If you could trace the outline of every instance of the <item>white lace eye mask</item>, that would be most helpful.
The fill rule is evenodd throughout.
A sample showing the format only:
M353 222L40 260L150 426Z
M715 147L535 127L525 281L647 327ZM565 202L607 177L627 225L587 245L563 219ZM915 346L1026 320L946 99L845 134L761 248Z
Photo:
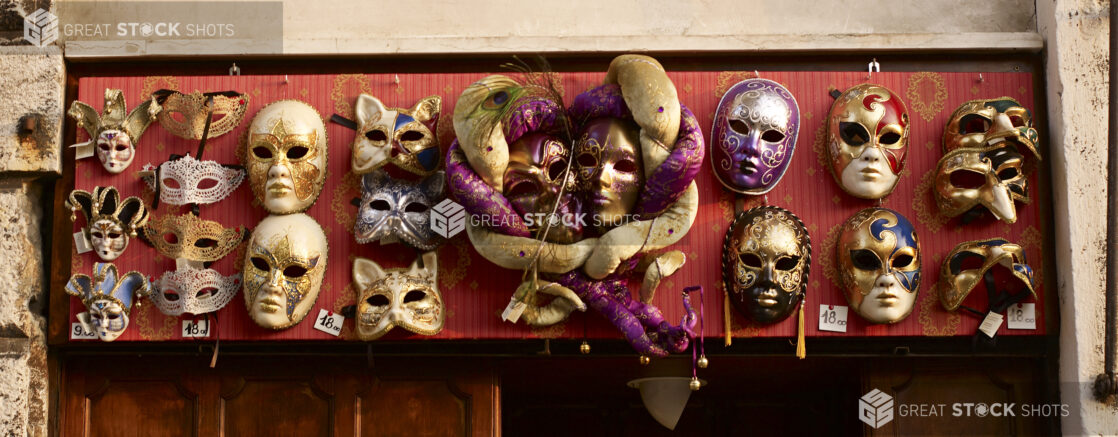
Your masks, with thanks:
M166 272L155 284L157 291L150 296L151 300L162 313L169 316L178 316L184 313L199 315L217 311L225 306L232 298L240 287L239 275L222 276L215 270L195 267L186 262L181 262L175 272Z
M157 194L157 200L173 205L196 204L210 204L218 202L232 193L243 181L245 173L242 168L225 166L214 161L199 161L188 154L180 158L174 158L154 168L146 165L143 178Z

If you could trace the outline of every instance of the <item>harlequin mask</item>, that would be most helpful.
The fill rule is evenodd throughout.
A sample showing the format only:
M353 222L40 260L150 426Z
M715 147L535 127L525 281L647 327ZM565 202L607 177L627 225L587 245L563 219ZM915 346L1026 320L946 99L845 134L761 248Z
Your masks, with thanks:
M136 300L150 294L150 284L147 278L140 273L133 271L120 276L115 265L107 263L94 263L94 277L81 274L72 275L65 288L67 294L80 298L87 311L78 315L78 320L86 330L94 333L100 340L108 342L117 339L125 330L129 323L129 313Z
M731 87L721 99L715 114L715 121L712 129L711 160L715 175L724 186L736 192L754 195L767 193L775 187L789 166L794 152L800 121L798 105L794 97L788 90L776 82L765 79L747 79Z
M442 330L445 319L445 309L442 297L437 286L437 253L427 252L405 269L383 269L373 261L359 257L355 259L352 273L358 300L356 330L358 338L366 341L379 339L396 326L421 335L436 335Z
M358 126L353 148L351 166L354 174L364 174L390 163L409 172L423 176L429 175L438 169L441 157L436 136L428 125L434 122L441 110L441 98L437 96L429 96L417 102L411 109L397 108L386 108L380 100L368 94L360 94L357 99L355 110Z
M730 301L743 316L762 324L775 323L789 316L796 308L804 296L807 288L811 254L810 237L804 224L791 212L778 207L764 206L739 213L727 233L723 249L723 276L726 290L731 296Z
M991 311L1002 311L1012 303L1022 300L1030 295L1035 297L1035 282L1032 269L1027 263L1024 248L1000 238L962 243L956 247L945 257L938 282L940 299L943 307L949 311L958 309L969 294L980 282L984 283L990 296ZM1000 277L996 274L999 270L1009 273Z
M575 147L575 153L578 172L576 177L580 186L585 193L588 211L594 216L594 222L606 228L623 223L635 207L644 182L643 162L639 139L640 127L632 121L621 119L604 117L591 120L582 127L582 134Z
M76 221L76 213L81 211L87 223L83 230L87 235L94 250L99 258L105 261L112 261L119 257L127 247L131 237L136 237L138 229L142 228L148 221L148 212L142 201L136 197L129 197L121 201L118 191L112 187L96 187L92 193L82 190L74 190L69 197L69 202L72 213L71 219Z
M401 239L406 243L421 250L431 250L438 246L442 241L430 226L430 209L443 199L446 185L446 177L444 172L436 172L419 182L410 182L390 178L384 170L377 170L362 176L362 197L355 224L355 236L358 243L367 243L378 239L385 244Z
M945 154L937 164L935 193L938 207L946 216L964 215L964 222L968 222L988 211L996 218L1007 223L1015 223L1016 217L1015 201L1028 202L1027 181L1027 159L1041 159L1036 146L1039 137L1037 131L1031 127L1031 113L1013 98L1003 97L995 100L976 100L965 103L954 112L945 129L943 144Z
M92 143L95 148L95 154L108 172L115 174L123 172L131 163L135 156L135 146L146 129L154 121L159 109L158 105L153 106L150 99L145 101L128 113L122 90L106 89L103 114L99 114L88 104L78 101L73 102L68 113L90 136L90 143L76 144L75 148Z
M197 91L190 94L185 94L171 90L160 90L152 94L153 100L161 109L157 119L163 128L177 137L190 140L201 140L208 119L211 123L206 138L214 138L228 133L242 122L248 106L248 96L235 92L202 93ZM213 99L208 108L207 101Z
M913 225L903 216L895 211L883 208L867 208L857 213L844 223L836 247L837 267L844 293L852 309L870 323L895 323L904 319L913 309L920 283L921 261L920 249Z
M243 270L244 297L250 316L259 326L271 329L285 329L302 321L316 301L320 290L327 265L327 241L321 226L305 213L267 217L258 224L250 239Z
M162 277L153 284L157 290L150 298L155 305L164 314L170 316L178 316L186 313L198 315L217 311L230 302L240 287L240 275L223 276L215 270L199 267L190 262L179 258L176 271L165 272Z
M853 196L865 199L879 199L889 194L896 186L906 158L909 135L909 119L905 105L896 94L881 86L861 83L838 96L831 109L827 120L828 148L832 174L842 189Z
M305 211L315 202L325 183L327 158L327 140L324 124L318 112L308 104L294 100L282 100L262 108L255 116L249 128L248 148L244 163L249 176L249 182L256 197L268 212L274 214L286 214Z
M217 222L202 219L190 213L177 216L167 215L153 220L142 229L146 238L163 256L172 259L184 259L201 262L217 261L225 256L241 243L248 231L237 228L226 228Z
M172 205L197 204L210 204L218 202L232 193L243 180L245 172L242 168L220 164L214 161L199 161L189 155L176 156L154 168L147 165L141 175L145 181L156 193L156 203L161 201Z
M578 218L582 211L581 202L574 196L576 177L568 171L570 151L559 137L543 133L530 133L519 138L508 146L508 165L503 176L503 194L518 213L532 218L530 227L534 230L542 227L544 218L550 215L562 190L563 194L556 214L561 218L548 230L547 241L562 243L570 243L581 239L582 225Z

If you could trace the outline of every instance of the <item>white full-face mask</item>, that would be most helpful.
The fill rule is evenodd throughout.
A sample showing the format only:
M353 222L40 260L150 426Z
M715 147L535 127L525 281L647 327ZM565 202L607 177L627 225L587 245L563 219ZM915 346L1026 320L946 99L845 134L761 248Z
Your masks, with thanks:
M294 100L282 100L266 106L257 113L249 128L247 150L244 163L248 173L250 185L257 199L270 214L287 214L305 211L315 202L325 183L327 166L327 140L324 122L317 111L308 104Z
M315 303L322 284L327 263L328 247L325 235L320 225L312 218L304 214L270 216L261 221L253 231L247 250L243 270L244 298L251 318L260 326L272 329L284 329L301 322Z

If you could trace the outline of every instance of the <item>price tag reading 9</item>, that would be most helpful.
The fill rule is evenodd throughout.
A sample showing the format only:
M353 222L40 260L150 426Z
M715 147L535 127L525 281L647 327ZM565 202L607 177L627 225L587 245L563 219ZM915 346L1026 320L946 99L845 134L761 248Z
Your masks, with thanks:
M334 313L321 308L313 328L325 332L334 336L339 336L344 322L344 317L340 314Z
M202 338L210 336L209 320L183 320L182 329L182 338Z
M85 329L81 323L77 322L73 322L71 325L70 336L70 340L91 340L97 338L95 333L91 331Z

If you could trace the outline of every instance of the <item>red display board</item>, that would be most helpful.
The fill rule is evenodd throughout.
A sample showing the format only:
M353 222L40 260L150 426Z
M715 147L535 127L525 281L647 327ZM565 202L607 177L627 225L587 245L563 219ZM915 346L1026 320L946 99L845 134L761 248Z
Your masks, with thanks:
M1046 211L1048 187L1040 185L1037 173L1030 176L1031 204L1018 204L1019 218L1014 225L986 219L964 226L939 214L930 192L945 122L957 105L972 99L1009 96L1034 109L1032 74L1026 73L981 73L947 73L925 72L875 73L871 80L892 90L906 102L912 126L908 160L895 191L880 204L900 212L914 222L923 250L923 278L914 312L896 325L870 325L851 312L846 334L817 330L820 305L847 305L834 275L834 245L839 225L859 210L879 203L854 198L842 192L830 175L823 149L824 121L833 100L828 92L866 82L866 72L761 72L760 76L784 84L797 98L802 116L801 130L791 165L780 184L764 197L744 197L746 208L766 203L792 210L807 224L812 240L812 262L806 309L806 336L936 336L973 335L980 321L975 316L944 311L935 292L943 257L960 242L1003 236L1024 247L1041 285L1044 277L1042 250L1049 233L1041 211ZM444 101L437 132L444 151L454 137L451 116L460 90L487 74L399 74L366 75L101 77L80 79L78 98L101 110L105 88L123 89L130 110L157 89L175 89L183 92L236 90L250 99L245 121L229 134L208 141L204 158L228 164L240 164L242 136L255 113L269 102L294 98L311 104L326 120L334 113L351 118L358 93L373 94L390 107L410 107L419 98L439 94ZM249 319L241 294L217 314L211 340L353 340L353 320L347 320L340 338L312 328L319 308L337 312L356 301L350 281L353 257L371 258L385 267L404 267L414 260L417 252L403 245L356 244L351 230L357 208L349 202L359 196L358 179L349 172L350 146L356 132L328 122L329 158L326 187L308 214L324 226L330 245L329 263L316 306L302 323L287 330L273 331L258 327ZM619 338L619 334L597 312L575 313L565 322L545 329L504 322L499 318L521 277L521 272L503 269L478 256L463 232L439 249L439 284L448 310L445 329L435 337L417 336L396 328L383 340L428 339ZM699 213L688 235L672 247L687 254L687 265L662 283L654 302L670 320L678 322L683 314L680 292L686 285L704 285L706 336L723 335L723 298L720 263L723 237L734 214L735 195L718 184L708 163L696 179L700 193ZM112 176L92 157L75 164L75 188L90 190L95 186L115 186L123 196L139 196L150 204L153 194L137 175L145 163L157 165L172 155L195 151L198 143L173 136L154 123L138 142L136 159L125 172ZM682 103L693 109L707 137L720 96L737 81L756 76L751 72L670 72ZM147 301L132 310L130 327L117 341L182 341L182 318L165 316ZM255 204L247 180L226 200L201 207L201 217L231 227L254 227L267 213ZM115 264L123 271L137 270L154 279L175 268L175 263L135 238ZM735 337L790 337L796 335L796 316L770 326L755 326L731 310L731 330ZM605 64L601 73L558 73L566 101L603 81ZM239 273L244 244L212 267L224 274ZM1009 330L1003 325L998 335L1037 335L1045 333L1043 299L1038 299L1036 330ZM97 255L73 253L71 272L90 274ZM186 213L189 208L161 204L152 217ZM985 309L985 292L977 289L966 304ZM84 309L78 299L71 298L70 320ZM78 141L88 140L87 134L79 129Z

